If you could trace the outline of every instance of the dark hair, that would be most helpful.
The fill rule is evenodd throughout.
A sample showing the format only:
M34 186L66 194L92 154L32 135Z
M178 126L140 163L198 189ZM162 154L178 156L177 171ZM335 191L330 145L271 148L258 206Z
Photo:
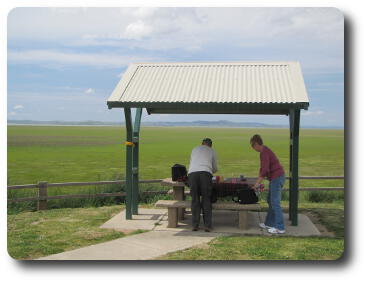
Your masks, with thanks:
M259 145L263 145L263 141L260 135L257 134L253 136L250 140L250 143L252 147L256 142Z
M209 144L207 145L212 146L212 140L209 138L204 138L202 142L202 143Z

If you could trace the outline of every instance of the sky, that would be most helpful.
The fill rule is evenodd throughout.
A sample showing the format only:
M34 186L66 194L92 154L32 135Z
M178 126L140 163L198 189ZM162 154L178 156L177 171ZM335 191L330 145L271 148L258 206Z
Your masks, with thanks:
M107 109L106 101L130 63L137 62L156 62L221 61L300 61L310 102L309 110L301 113L301 126L344 127L344 19L341 12L334 8L159 8L143 7L139 8L15 8L8 14L8 79L7 112L8 120L69 121L84 121L89 120L109 122L124 121L122 109ZM165 121L226 120L238 122L257 122L288 125L288 117L269 115L148 115L144 110L143 121Z

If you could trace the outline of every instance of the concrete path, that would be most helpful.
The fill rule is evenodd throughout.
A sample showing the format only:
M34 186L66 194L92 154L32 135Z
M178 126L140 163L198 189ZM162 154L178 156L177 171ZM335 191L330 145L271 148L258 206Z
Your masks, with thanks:
M145 230L149 232L133 235L107 242L49 256L38 259L41 260L143 260L152 259L166 254L172 252L189 248L198 245L207 243L216 237L227 235L256 235L271 236L275 237L284 235L272 235L263 230L258 227L259 223L264 221L266 212L250 212L249 219L250 227L246 231L238 229L238 213L229 211L213 211L213 223L214 229L211 233L205 232L201 229L196 232L191 232L191 215L189 210L185 216L185 220L180 221L177 228L167 228L167 209L147 209L139 208L139 215L133 215L133 220L125 220L125 210L118 214L102 225L101 228L110 229L126 232L130 232L138 230ZM319 236L320 232L306 215L299 214L299 226L291 226L288 220L288 214L284 214L284 219L286 226L286 234L283 236Z
M38 259L41 260L146 260L158 257L174 251L185 249L197 245L203 244L209 242L217 236L216 234L201 232L185 232L155 231L129 236L111 241L82 248L49 256Z

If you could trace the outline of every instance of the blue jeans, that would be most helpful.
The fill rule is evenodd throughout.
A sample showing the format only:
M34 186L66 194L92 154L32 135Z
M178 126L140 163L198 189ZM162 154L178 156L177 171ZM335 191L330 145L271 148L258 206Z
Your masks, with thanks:
M282 175L270 181L269 188L269 192L267 198L267 200L269 207L265 222L265 225L276 228L280 230L284 230L285 229L283 220L283 216L282 209L280 204L281 198L281 192L285 181L285 177L286 176Z

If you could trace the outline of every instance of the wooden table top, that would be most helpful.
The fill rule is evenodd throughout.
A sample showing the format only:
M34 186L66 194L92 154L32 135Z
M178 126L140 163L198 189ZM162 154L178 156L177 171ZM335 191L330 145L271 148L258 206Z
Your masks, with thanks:
M172 178L166 178L162 180L160 184L163 186L180 187L185 187L185 183L182 182L172 181ZM255 184L256 180L256 178L249 178L245 181L250 185L251 185ZM224 183L226 183L225 181Z

